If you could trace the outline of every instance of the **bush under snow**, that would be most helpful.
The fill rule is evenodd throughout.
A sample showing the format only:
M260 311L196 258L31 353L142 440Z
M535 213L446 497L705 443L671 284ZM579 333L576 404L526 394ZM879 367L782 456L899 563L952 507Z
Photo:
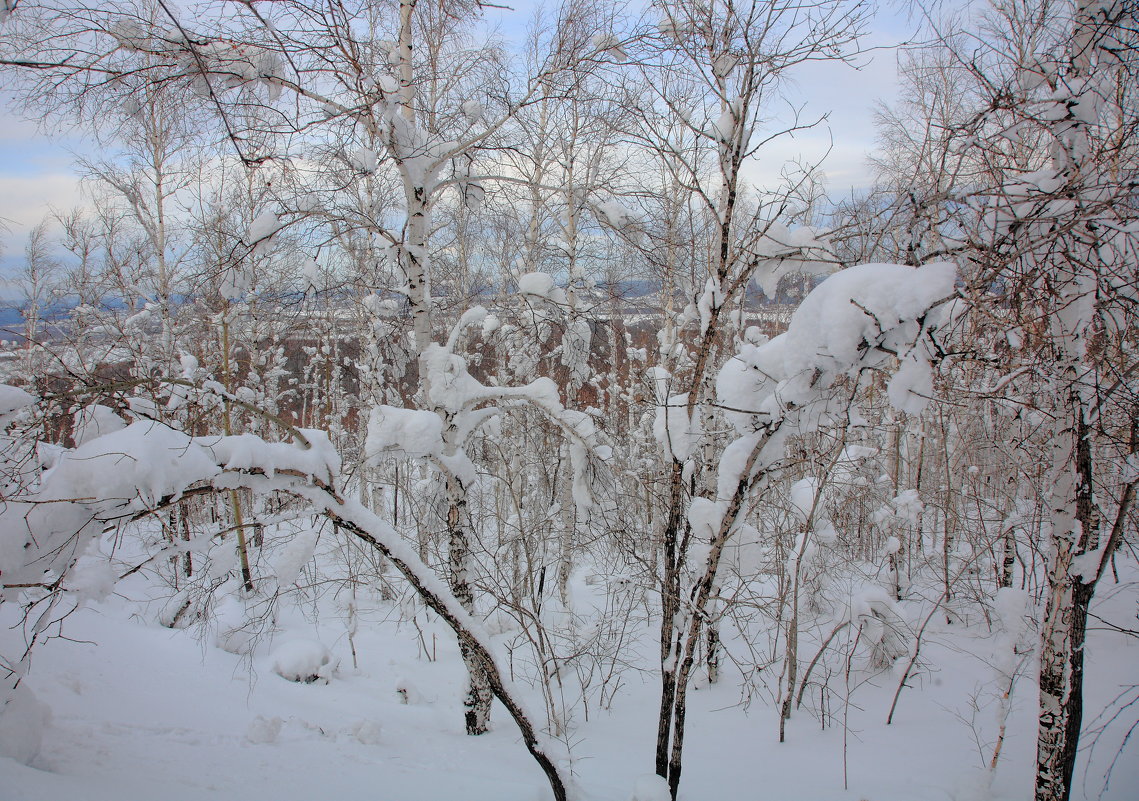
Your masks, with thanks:
M39 752L48 715L47 707L39 701L26 684L21 684L8 692L0 708L0 757L7 757L24 764L30 763Z
M333 662L331 653L321 642L308 639L294 639L280 643L270 654L270 666L273 672L290 681L308 683L319 681L327 683L335 671L337 665Z

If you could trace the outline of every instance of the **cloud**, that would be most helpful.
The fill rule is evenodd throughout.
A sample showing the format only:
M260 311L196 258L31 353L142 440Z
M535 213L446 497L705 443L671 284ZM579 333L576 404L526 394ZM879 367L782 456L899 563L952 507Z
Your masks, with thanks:
M46 172L38 174L17 176L0 174L0 220L8 230L4 235L5 251L11 254L22 249L28 233L32 227L49 215L53 209L64 211L84 202L79 177L73 174L64 172Z
M867 161L867 155L872 148L872 142L862 139L841 138L837 130L832 143L828 127L821 126L806 132L797 132L794 138L787 136L775 140L768 144L742 168L742 176L747 183L760 190L776 191L786 183L783 174L786 170L797 175L796 163L805 166L817 165L819 171L825 178L825 185L829 195L837 198L867 188L872 182L873 175Z
M9 112L4 112L2 118L3 124L0 128L0 143L7 144L14 142L22 143L33 140L42 135L36 123ZM0 95L1 100L4 95Z

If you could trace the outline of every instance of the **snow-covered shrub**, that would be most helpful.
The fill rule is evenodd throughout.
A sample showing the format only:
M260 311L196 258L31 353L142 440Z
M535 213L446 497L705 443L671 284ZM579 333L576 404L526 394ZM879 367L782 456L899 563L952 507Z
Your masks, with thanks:
M37 755L40 749L45 725L49 717L48 709L40 702L26 684L22 683L0 696L0 757L7 757L24 764L30 763Z
M290 681L301 683L328 682L334 674L338 666L338 660L334 661L331 653L328 648L318 641L309 639L289 639L280 643L273 648L269 658L271 671Z
M276 742L283 725L282 719L276 716L269 718L258 715L250 724L246 731L246 739L252 744L271 744Z

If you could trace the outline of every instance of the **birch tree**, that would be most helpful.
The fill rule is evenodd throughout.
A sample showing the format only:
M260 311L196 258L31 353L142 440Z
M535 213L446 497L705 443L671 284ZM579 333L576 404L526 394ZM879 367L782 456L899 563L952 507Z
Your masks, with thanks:
M1081 725L1086 623L1094 592L1120 542L1135 495L1134 477L1125 465L1134 453L1135 398L1132 385L1137 256L1131 178L1136 165L1135 20L1125 3L1082 0L1072 4L992 4L968 33L941 36L943 70L955 74L975 101L938 128L940 149L953 163L976 165L961 173L938 166L944 199L936 199L927 234L951 232L932 247L961 256L974 315L973 339L999 343L988 377L965 387L1005 407L1018 408L1028 431L1014 440L1017 459L1026 465L1014 480L1028 483L1043 508L1036 524L1008 528L1000 584L1008 585L1015 562L1014 531L1030 538L1027 547L1044 546L1047 556L1040 633L1040 680L1035 797L1041 801L1070 798ZM1039 473L1031 469L1032 459L1045 462ZM934 116L918 116L937 127Z
M1049 531L1048 592L1041 631L1040 702L1035 791L1038 801L1069 799L1082 718L1082 690L1087 613L1093 595L1119 542L1135 489L1135 479L1112 466L1135 451L1135 399L1124 376L1136 368L1124 345L1135 334L1134 302L1139 244L1127 221L1130 189L1118 178L1133 165L1134 121L1131 93L1116 88L1134 84L1134 19L1119 2L1077 2L1064 55L1050 66L1045 55L1020 69L1021 86L1048 90L1038 103L1025 109L1050 133L1051 162L1001 188L991 218L998 235L996 246L1010 268L1031 287L1032 312L1041 322L1047 374L1055 395Z
M856 46L862 8L826 3L753 4L728 2L696 6L661 3L641 46L630 50L631 62L645 75L646 95L627 103L640 117L632 135L640 139L672 183L683 188L682 199L708 221L709 239L693 244L694 285L675 327L670 317L661 336L659 361L651 372L658 407L654 431L666 469L666 498L660 530L660 653L662 684L655 766L676 797L682 768L687 692L699 650L706 640L711 676L715 676L717 575L722 552L746 510L760 499L791 432L807 433L821 422L797 406L821 400L833 386L826 380L817 381L818 394L792 401L780 393L779 409L737 419L732 435L718 434L720 411L757 409L763 403L738 384L740 364L765 372L749 355L767 352L761 338L747 341L738 320L746 288L755 280L769 296L787 272L830 270L828 251L811 228L790 229L778 220L792 210L788 190L745 203L744 165L787 128L762 129L760 121L782 80L807 59L840 58ZM694 326L690 341L682 332L686 325ZM796 118L790 129L807 123Z

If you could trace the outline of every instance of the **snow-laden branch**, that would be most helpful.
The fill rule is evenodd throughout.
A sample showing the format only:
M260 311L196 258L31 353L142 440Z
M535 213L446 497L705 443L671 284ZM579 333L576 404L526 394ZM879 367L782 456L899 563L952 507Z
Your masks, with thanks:
M369 459L375 459L385 453L394 452L414 458L430 458L466 484L473 480L474 469L464 450L470 438L490 419L500 413L502 406L525 405L540 412L562 432L576 450L575 466L584 469L587 455L605 462L613 452L593 419L586 413L566 408L560 399L557 384L549 377L539 377L522 386L493 386L482 383L469 373L466 360L454 352L465 329L485 324L488 314L481 306L464 312L444 345L433 343L425 348L420 360L427 409L416 410L383 405L373 407L364 451Z
M13 600L26 587L41 587L56 592L65 588L68 572L108 525L160 508L192 493L245 489L258 493L284 492L308 501L316 510L382 553L404 576L426 603L453 629L462 644L484 664L492 691L519 726L525 745L546 774L558 801L567 800L572 785L559 766L567 757L562 746L539 732L517 689L510 683L485 629L403 541L397 531L359 503L341 496L335 488L341 460L324 432L304 431L310 447L267 441L250 434L231 436L191 436L156 421L139 421L63 452L32 488L8 497L0 513L0 528L9 534L0 540L0 579L5 589L2 600ZM0 394L0 408L6 418L34 401L33 397L7 386ZM57 579L52 585L44 581L45 575ZM11 446L3 454L11 458Z

